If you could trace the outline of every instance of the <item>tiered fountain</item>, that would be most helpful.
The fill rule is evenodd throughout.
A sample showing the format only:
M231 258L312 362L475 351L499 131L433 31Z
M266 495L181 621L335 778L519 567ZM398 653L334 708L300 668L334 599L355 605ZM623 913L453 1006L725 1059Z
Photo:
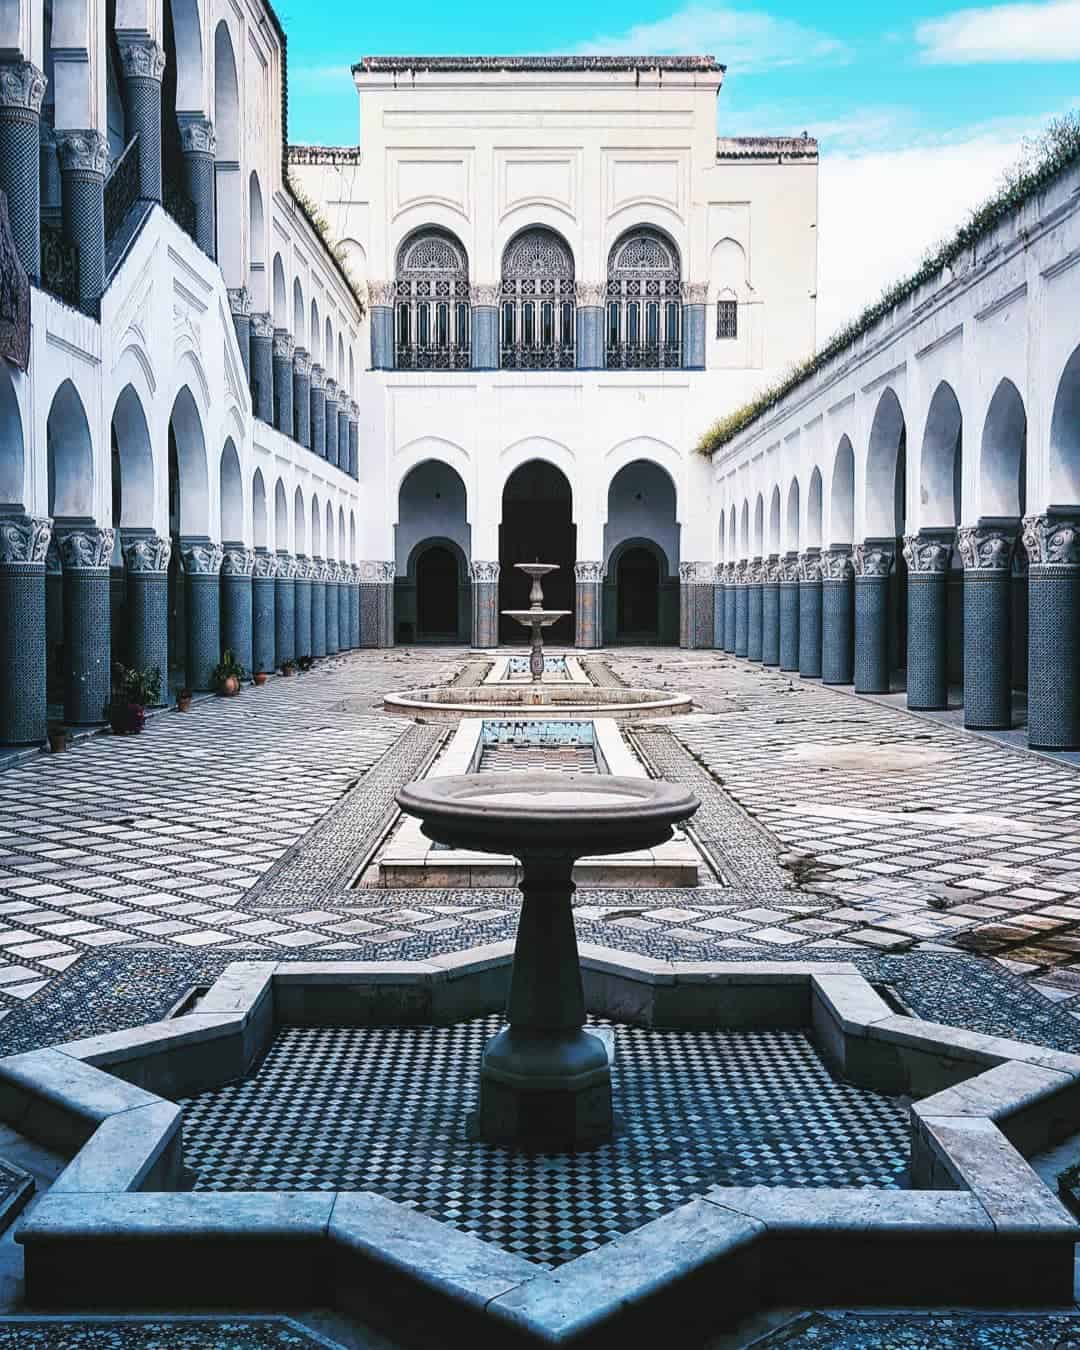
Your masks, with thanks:
M531 577L530 606L528 610L503 610L503 614L531 630L530 672L532 682L537 685L542 682L545 670L542 630L568 615L571 611L545 610L543 604L542 577L559 569L557 564L542 564L538 562L514 564L516 568Z

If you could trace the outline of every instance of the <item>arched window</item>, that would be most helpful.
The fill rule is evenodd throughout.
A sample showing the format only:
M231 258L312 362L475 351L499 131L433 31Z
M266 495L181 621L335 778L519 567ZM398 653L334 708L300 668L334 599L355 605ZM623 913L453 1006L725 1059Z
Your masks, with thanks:
M573 257L566 243L550 229L534 228L517 235L507 246L503 254L501 288L501 366L512 369L553 368L573 368L575 363L575 289Z
M470 323L468 265L464 249L450 236L438 230L427 230L404 241L398 253L396 279L396 366L401 369L435 368L440 369L464 369L470 366Z
M647 368L678 367L681 363L681 298L679 258L674 246L656 230L640 229L622 237L613 247L609 256L607 291L607 367L612 368Z

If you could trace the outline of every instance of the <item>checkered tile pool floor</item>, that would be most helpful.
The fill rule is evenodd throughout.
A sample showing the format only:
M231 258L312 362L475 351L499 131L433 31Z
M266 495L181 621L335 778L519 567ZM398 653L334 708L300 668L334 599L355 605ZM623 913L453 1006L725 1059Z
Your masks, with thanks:
M617 1027L614 1090L617 1131L614 1142L576 1155L518 1152L469 1140L467 1128L483 1046L502 1023L496 1015L445 1028L282 1028L255 1078L199 1096L185 1104L184 1157L203 1191L372 1190L547 1267L566 1262L666 1213L713 1186L902 1187L909 1154L906 1109L901 1103L833 1080L807 1036L796 1031L676 1032Z

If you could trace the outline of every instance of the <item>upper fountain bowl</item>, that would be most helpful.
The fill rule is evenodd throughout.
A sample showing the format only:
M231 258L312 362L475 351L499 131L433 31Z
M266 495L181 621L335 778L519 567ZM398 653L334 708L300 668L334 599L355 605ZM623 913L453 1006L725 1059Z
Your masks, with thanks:
M549 627L561 618L569 616L573 611L558 611L532 608L525 610L504 610L500 612L505 616L511 618L526 626L535 625L541 627Z

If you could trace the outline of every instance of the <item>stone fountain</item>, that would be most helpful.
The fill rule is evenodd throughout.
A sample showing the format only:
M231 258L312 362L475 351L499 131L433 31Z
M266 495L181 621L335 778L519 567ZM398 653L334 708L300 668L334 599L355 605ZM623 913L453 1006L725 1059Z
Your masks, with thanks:
M573 893L572 869L579 858L653 847L671 839L674 825L691 817L700 804L690 790L660 781L622 776L564 777L546 773L495 773L486 775L457 775L408 784L397 793L398 806L421 820L424 834L434 842L481 852L512 854L522 863L522 907L517 931L507 1012L509 1024L486 1045L481 1066L477 1132L487 1142L550 1148L573 1148L609 1139L612 1133L611 1058L608 1040L587 1030L581 972L571 904Z
M558 565L535 562L514 564L517 569L526 573L532 580L530 595L530 607L526 610L503 610L503 614L531 630L530 670L532 682L538 684L544 679L544 659L542 630L568 615L571 611L543 609L542 577L559 569Z

